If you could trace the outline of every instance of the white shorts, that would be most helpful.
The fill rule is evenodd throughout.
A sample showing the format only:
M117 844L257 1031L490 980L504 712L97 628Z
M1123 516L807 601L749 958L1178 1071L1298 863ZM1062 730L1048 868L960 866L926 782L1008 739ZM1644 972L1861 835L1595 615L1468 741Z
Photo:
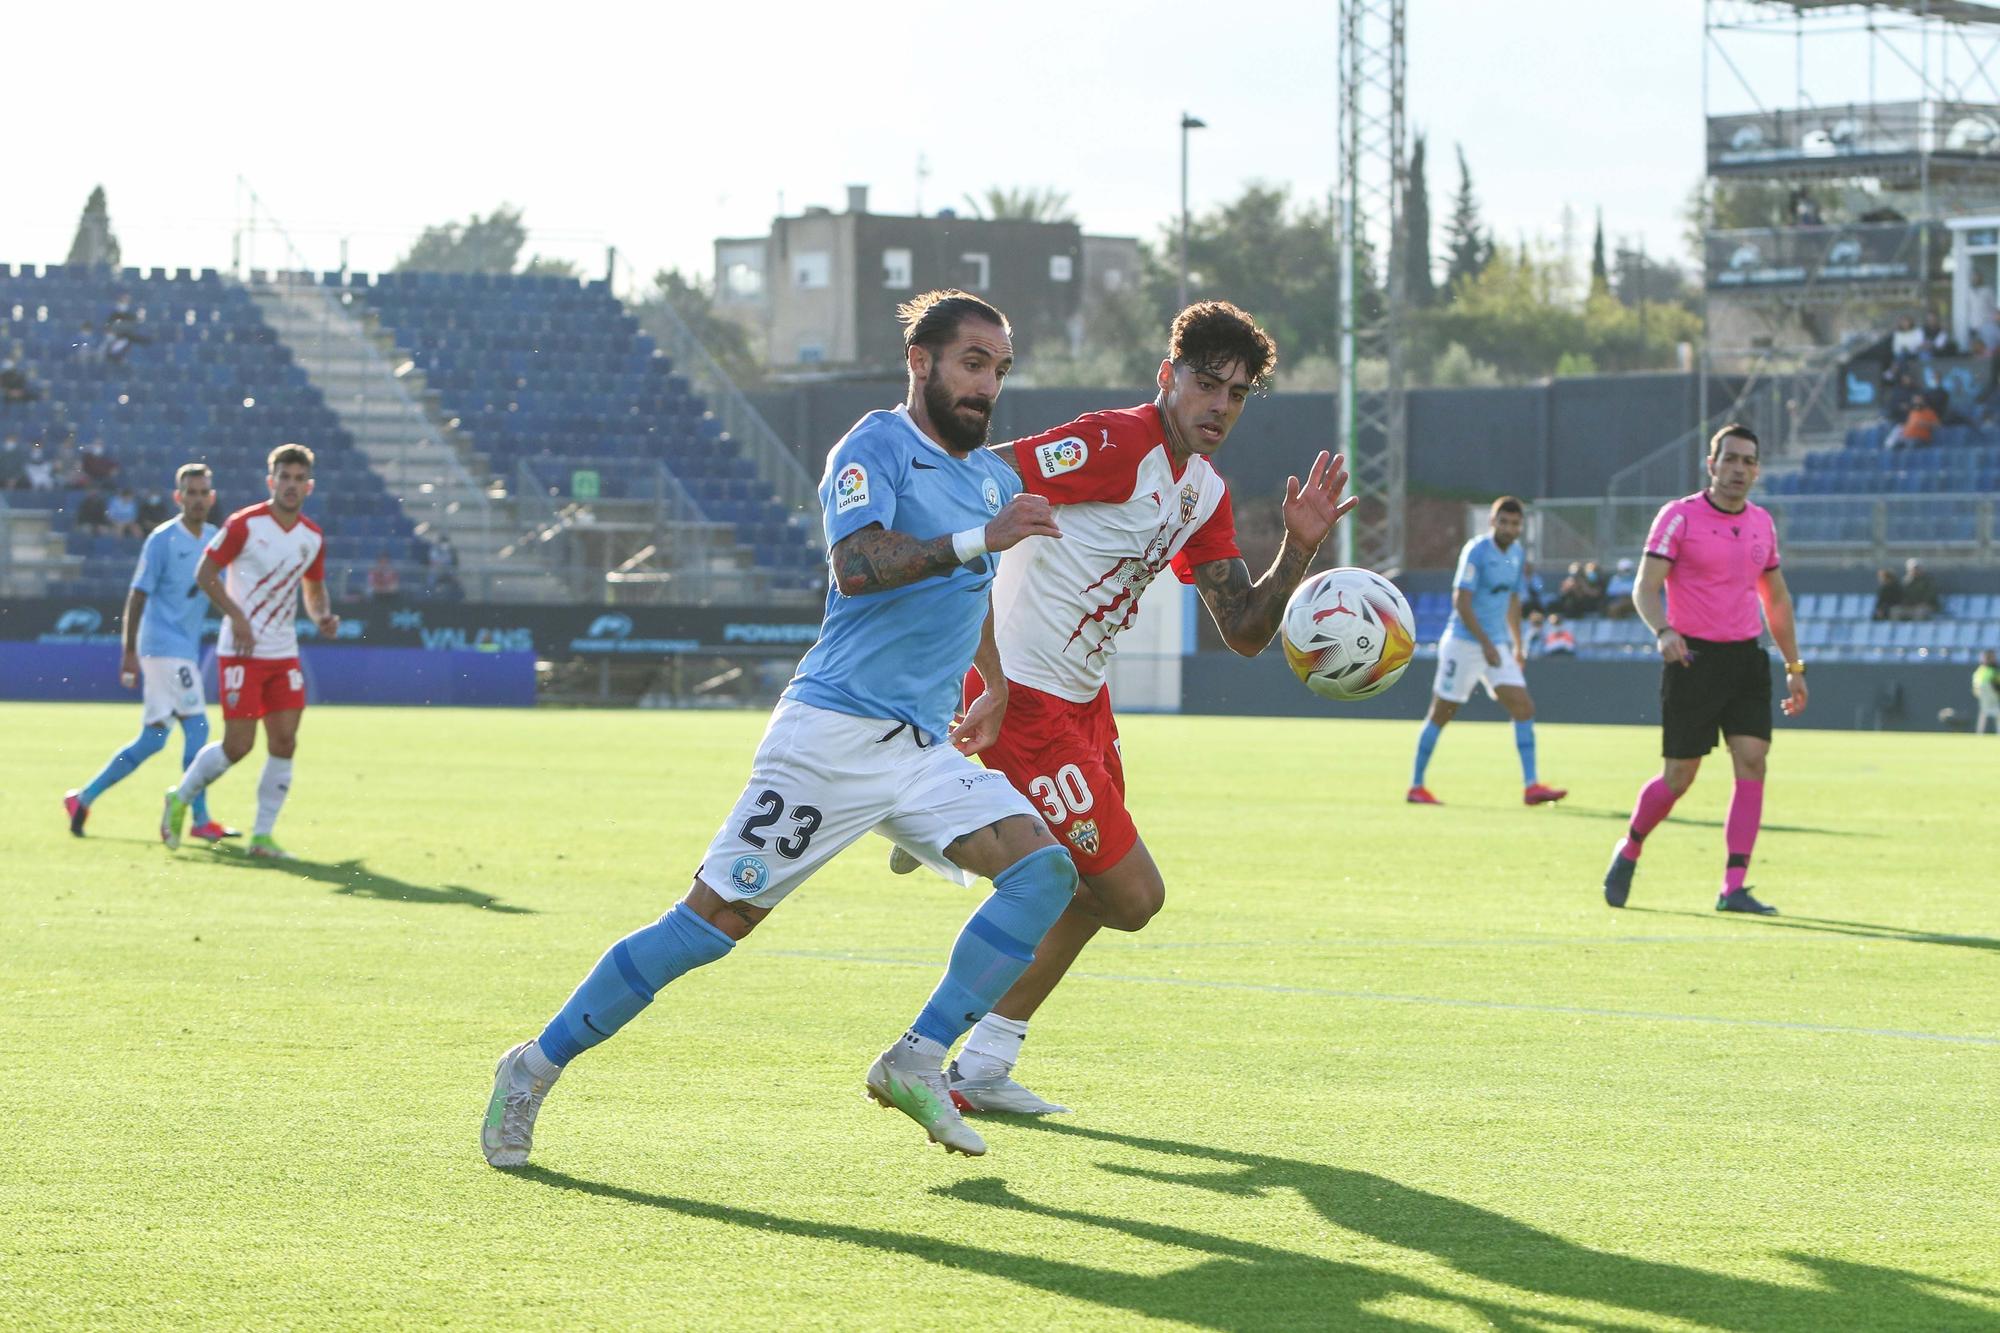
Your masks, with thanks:
M1448 702L1461 704L1469 700L1477 685L1484 684L1489 695L1497 700L1497 688L1505 686L1525 688L1525 680L1520 665L1515 659L1510 646L1500 648L1500 664L1495 666L1488 665L1481 645L1475 639L1457 637L1448 632L1440 639L1433 695Z
M201 674L197 663L191 660L161 657L141 657L140 667L143 695L143 726L162 725L175 718L192 716L204 712L205 702Z
M878 832L948 879L969 884L973 877L946 858L944 848L960 837L1012 815L1040 816L1000 772L982 767L939 737L922 746L908 725L827 711L789 698L779 701L756 754L747 786L705 855L697 874L704 884L723 897L767 908L775 905L826 862L870 831Z

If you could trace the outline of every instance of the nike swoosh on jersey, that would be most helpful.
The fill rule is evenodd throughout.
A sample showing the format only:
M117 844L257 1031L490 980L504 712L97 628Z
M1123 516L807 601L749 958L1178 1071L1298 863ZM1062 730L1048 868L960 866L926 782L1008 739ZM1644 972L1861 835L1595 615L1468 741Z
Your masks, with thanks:
M916 460L912 460L912 464L913 468L925 470L937 470L936 466L931 464Z

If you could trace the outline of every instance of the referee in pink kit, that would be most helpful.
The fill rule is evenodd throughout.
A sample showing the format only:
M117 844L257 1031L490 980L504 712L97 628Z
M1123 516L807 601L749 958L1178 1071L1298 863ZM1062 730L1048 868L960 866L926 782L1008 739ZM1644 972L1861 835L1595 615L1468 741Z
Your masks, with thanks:
M1766 761L1771 741L1772 669L1759 635L1765 622L1783 655L1788 692L1782 709L1794 718L1806 708L1805 663L1799 659L1791 598L1780 568L1774 525L1769 512L1747 500L1759 468L1759 440L1746 426L1732 423L1719 429L1708 444L1708 488L1663 506L1652 525L1633 599L1638 614L1656 634L1663 665L1661 692L1664 769L1640 791L1626 837L1620 841L1603 882L1606 903L1624 907L1646 838L1685 793L1720 734L1732 757L1735 785L1725 827L1726 866L1715 910L1771 915L1778 910L1753 898L1744 882L1761 821Z

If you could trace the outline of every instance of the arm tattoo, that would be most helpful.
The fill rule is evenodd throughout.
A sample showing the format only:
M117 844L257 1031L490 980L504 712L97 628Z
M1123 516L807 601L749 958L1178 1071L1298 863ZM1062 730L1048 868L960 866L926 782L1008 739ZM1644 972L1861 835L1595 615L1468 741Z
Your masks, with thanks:
M1246 656L1260 652L1276 634L1285 603L1304 575L1312 553L1297 549L1288 540L1282 543L1271 568L1253 584L1250 579L1247 564L1239 558L1206 562L1195 569L1197 587L1230 649Z
M840 540L830 553L837 587L846 596L859 596L891 590L928 577L947 574L960 566L949 535L923 541L906 533L885 529L879 524L872 524Z

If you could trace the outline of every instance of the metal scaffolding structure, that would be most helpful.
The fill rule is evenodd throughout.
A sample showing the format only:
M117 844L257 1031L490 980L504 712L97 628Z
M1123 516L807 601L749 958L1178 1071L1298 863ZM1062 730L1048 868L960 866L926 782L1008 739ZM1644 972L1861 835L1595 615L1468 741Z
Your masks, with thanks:
M1404 344L1406 334L1403 206L1407 181L1405 146L1405 0L1339 0L1339 254L1341 307L1339 425L1351 475L1351 490L1362 502L1341 528L1341 561L1394 575L1404 568L1407 425ZM1364 280L1369 254L1384 258L1383 299L1377 308ZM1377 366L1384 370L1381 386L1361 387L1364 367L1372 380Z

